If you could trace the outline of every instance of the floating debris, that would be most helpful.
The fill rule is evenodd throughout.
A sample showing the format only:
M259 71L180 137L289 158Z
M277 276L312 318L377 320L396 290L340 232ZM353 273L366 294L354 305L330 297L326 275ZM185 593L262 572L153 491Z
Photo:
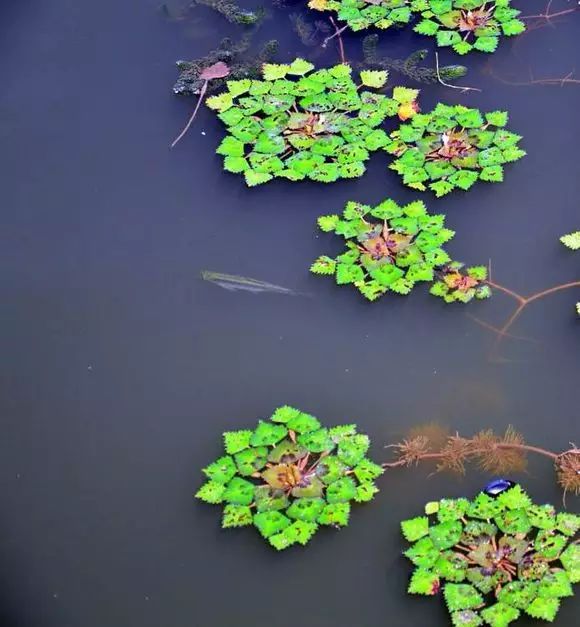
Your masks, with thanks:
M302 295L288 288L251 278L240 276L214 272L203 270L201 274L202 279L215 284L229 291L246 291L252 293L271 293L287 295Z
M206 81L200 76L205 69L219 62L227 64L230 69L229 79L236 80L246 78L259 78L262 64L272 61L278 49L278 43L275 39L265 43L259 53L254 55L246 54L251 44L252 33L245 35L237 44L229 38L224 38L215 50L210 51L206 56L189 61L179 60L176 64L180 72L177 80L173 88L174 93L178 95L199 95ZM225 79L215 79L208 85L207 92L210 93L221 90L225 84Z
M231 23L242 25L255 25L262 21L265 16L265 11L262 7L254 11L243 9L234 2L230 0L196 0L197 4L204 5L216 11Z
M378 35L374 34L364 37L362 45L365 63L374 66L389 70L393 70L414 80L421 83L435 83L439 81L436 69L432 68L419 66L420 63L425 60L430 51L423 49L414 52L405 59L395 59L388 57L379 56L377 48L378 46ZM454 80L462 77L467 74L467 67L460 65L439 66L439 72L440 78L446 81Z
M312 22L308 21L302 14L296 13L289 14L289 17L294 31L295 31L303 45L311 47L319 43L320 36L325 37L331 30L330 26L325 22L321 20L316 20Z

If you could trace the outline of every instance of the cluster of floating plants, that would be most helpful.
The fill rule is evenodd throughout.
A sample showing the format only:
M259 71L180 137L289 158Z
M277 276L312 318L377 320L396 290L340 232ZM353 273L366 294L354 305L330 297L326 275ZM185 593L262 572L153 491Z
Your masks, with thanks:
M353 31L359 31L371 28L386 29L392 26L402 26L409 23L418 15L419 21L413 29L420 34L436 37L437 45L441 47L452 47L456 53L463 55L473 50L490 53L496 50L501 35L510 36L521 34L525 29L525 23L517 18L520 12L510 6L512 0L317 0L310 0L308 5L312 10L336 12L337 19L346 24L341 30L349 28Z
M255 526L263 537L279 551L295 544L306 544L320 526L345 527L348 523L352 501L359 503L370 501L378 490L373 481L383 473L383 469L366 457L370 444L368 436L357 433L355 424L325 428L315 417L288 406L277 408L269 420L260 422L254 430L243 430L224 433L225 454L203 470L209 480L197 492L196 497L208 503L224 505L222 523L223 528Z
M403 536L413 544L403 553L416 567L408 588L408 593L431 596L442 594L455 627L474 627L485 624L495 627L504 627L516 620L523 614L550 622L554 620L563 598L573 596L572 584L580 581L580 548L575 537L580 527L580 517L569 513L557 513L552 505L535 505L520 486L505 480L497 480L474 499L444 499L426 504L425 515L401 522Z
M430 188L438 198L457 188L467 190L479 180L493 182L503 182L504 164L518 160L527 153L517 146L522 137L505 129L508 119L507 111L495 111L483 114L477 109L459 105L451 106L439 103L432 112L417 114L391 134L392 142L387 149L398 158L388 167L399 173L407 186L423 191Z
M420 3L426 5L426 9L420 13L423 19L413 29L420 34L436 37L437 45L441 47L451 46L455 52L462 55L474 50L491 53L496 50L501 35L510 36L521 34L525 29L525 23L517 18L521 11L510 7L511 0L426 0Z
M580 231L576 231L562 236L560 240L562 244L571 250L575 251L580 250ZM576 312L580 318L580 302L577 302L575 306Z
M384 130L378 128L386 118L398 115L402 118L414 111L414 100L418 91L394 87L392 98L369 90L383 88L387 79L387 71L360 71L360 85L354 82L349 65L340 65L315 71L312 64L302 59L297 59L289 64L263 64L263 80L227 81L227 91L207 99L207 105L219 112L218 116L227 127L227 135L216 150L224 157L224 169L234 173L243 173L247 184L253 186L264 183L275 177L296 181L306 179L328 183L341 178L356 178L362 175L371 152L384 148L390 141Z
M422 201L416 201L401 207L390 198L374 207L354 202L348 202L342 214L322 216L318 219L318 225L324 232L333 232L345 238L347 250L333 259L327 256L320 256L311 266L311 271L316 274L333 276L338 285L353 284L368 300L373 301L389 291L407 295L418 282L434 282L430 293L443 297L447 302L460 301L467 302L474 297L485 298L490 295L489 287L481 283L486 277L485 267L468 268L466 276L460 273L462 265L452 261L442 246L454 236L454 231L444 227L445 215L430 215Z
M373 27L384 30L394 25L403 25L410 22L412 15L410 6L418 3L405 0L310 0L308 6L314 10L335 12L339 20L345 22L352 31L360 31Z

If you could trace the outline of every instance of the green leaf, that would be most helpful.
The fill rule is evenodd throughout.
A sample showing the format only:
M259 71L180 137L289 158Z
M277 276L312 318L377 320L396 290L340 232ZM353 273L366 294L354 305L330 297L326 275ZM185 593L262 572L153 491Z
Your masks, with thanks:
M251 79L243 79L239 80L230 80L226 82L228 89L230 93L234 98L245 93L249 91L252 83Z
M262 421L260 420L250 440L252 446L256 447L263 446L273 445L283 439L287 434L287 429L283 425Z
M580 582L580 545L576 544L570 544L560 556L560 560L566 571L572 584Z
M524 22L517 19L513 19L502 23L501 27L505 36L512 36L520 34L526 30L526 26Z
M288 506L288 498L284 492L280 490L276 490L267 485L255 486L254 497L254 502L258 512L275 511L285 510Z
M572 250L580 250L580 231L576 231L562 236L560 239L561 243L565 245L568 248Z
M226 486L226 488L223 494L223 499L229 503L239 505L250 505L254 499L254 484L240 477L234 477Z
M460 43L462 41L461 37L458 32L454 31L446 30L440 30L436 33L437 43L438 47L445 47Z
M538 584L535 582L513 581L502 587L498 595L498 600L506 605L511 606L520 610L525 610L532 601L538 595Z
M447 181L440 180L430 184L429 186L435 193L437 198L441 197L453 190L455 186Z
M502 153L503 160L506 162L513 162L518 160L527 154L525 151L518 148L514 146L510 146L503 150Z
M335 503L326 505L318 518L317 522L322 525L343 526L347 526L350 513L350 503Z
M318 529L318 525L316 523L298 520L296 520L282 532L288 538L291 543L298 543L305 546Z
M489 53L493 53L497 48L500 39L496 36L484 36L482 37L476 37L474 44L474 48L480 51Z
M226 452L230 455L237 453L249 447L252 434L252 431L248 430L240 430L238 431L225 432L223 435L225 448Z
M224 159L224 169L229 172L234 173L241 173L246 171L250 167L246 159L242 157L238 157L226 156Z
M200 487L200 488L195 495L195 497L207 503L216 504L223 502L223 494L225 490L225 486L223 484L210 480Z
M339 285L358 282L364 279L364 273L361 267L353 264L346 264L338 263L336 270L336 283Z
M222 522L222 528L233 528L245 526L252 524L252 512L250 508L251 507L238 505L229 504L224 507Z
M314 69L314 65L307 61L301 58L297 58L290 64L288 69L286 73L293 75L298 75L302 76Z
M471 610L460 610L462 611L455 612L451 614L452 625L455 627L477 627L483 624L483 621L479 615L475 611Z
M456 116L456 120L462 127L469 128L476 128L481 126L484 122L482 115L478 109L467 109Z
M225 111L233 106L233 98L231 94L227 92L224 92L220 94L208 97L205 101L206 106L214 110L221 112Z
M267 81L271 81L284 78L291 70L291 66L286 64L275 64L265 63L262 67L263 78Z
M503 176L503 167L500 165L491 165L493 166L484 167L479 174L479 178L484 181L491 182L502 182L504 177Z
M287 424L287 428L299 434L306 433L318 430L321 426L320 422L313 416L303 412L301 412L289 420Z
M461 522L454 520L448 520L450 521L443 522L431 527L429 531L430 536L436 548L442 550L450 548L459 542L463 529Z
M298 443L305 447L310 453L320 453L332 450L334 446L334 443L331 439L326 428L322 428L315 431L299 435L297 439Z
M440 556L440 551L435 546L430 537L422 537L403 554L415 565L424 568L432 568Z
M360 72L360 77L362 85L374 88L379 88L383 87L386 83L388 79L388 71L370 70L364 70Z
M349 466L354 467L365 457L370 445L370 441L367 435L357 434L356 435L348 436L344 438L339 442L337 455L339 459Z
M379 465L373 462L367 458L363 458L353 470L353 472L358 481L362 483L372 482L373 481L384 473L384 469Z
M493 627L507 627L511 622L516 621L520 614L520 611L503 603L496 603L496 604L488 607L481 611L481 615L489 626Z
M533 504L530 498L520 485L516 485L508 490L503 492L497 497L497 501L500 506L513 510L518 509L527 509ZM479 273L482 274L482 268L485 269L485 266L479 266Z
M531 527L531 524L527 515L526 509L517 509L503 512L496 516L494 520L500 530L509 534L523 534L528 533Z
M471 43L462 40L453 44L453 50L457 53L461 55L465 55L473 50L473 46Z
M559 531L567 536L571 537L575 535L580 529L580 516L574 514L568 513L562 512L564 513L558 513L556 519L556 526Z
M286 423L300 414L300 410L290 406L283 406L276 409L272 415L270 419L272 422L281 423Z
M564 550L568 542L568 538L564 536L551 531L541 530L538 534L535 540L534 547L538 554L545 559L551 561L559 557L560 553Z
M485 117L488 123L494 126L499 127L503 127L507 125L508 119L508 113L505 111L493 111L485 114Z
M310 271L315 274L324 275L331 275L335 273L336 267L336 261L326 256L320 256L310 267Z
M236 138L230 136L226 136L222 141L216 150L216 153L227 156L238 157L244 157L244 143Z
M411 594L428 595L434 595L438 593L440 587L440 583L438 575L426 569L421 568L417 568L412 575L407 591Z
M393 88L393 92L392 96L394 100L401 104L406 104L414 102L417 98L420 90L401 86L397 86Z
M554 621L560 606L560 601L556 598L536 598L526 609L526 613L532 617L550 622Z
M372 500L374 496L379 490L374 484L369 482L365 482L356 487L356 494L354 498L355 502L368 502Z
M327 485L332 483L344 475L345 471L349 468L345 464L335 456L326 456L319 464L319 475L322 481Z
M437 514L439 522L445 522L459 520L463 518L470 504L468 500L464 498L460 498L458 499L440 499L439 504Z
M468 190L477 180L479 178L479 174L477 172L470 170L459 170L448 178L448 181L458 187L464 190Z
M469 563L467 558L463 554L452 551L443 552L435 564L434 570L440 577L450 582L459 583L465 580L467 569Z
M545 575L539 583L538 596L544 598L560 598L573 596L574 594L570 580L565 570L553 569Z
M253 187L260 184L270 181L273 177L271 174L261 173L253 170L249 169L244 172L246 183L249 187Z
M229 482L236 473L236 469L233 458L229 456L223 456L205 468L203 470L204 474L212 481L223 484Z
M418 33L423 35L432 36L436 34L440 27L438 23L432 20L428 19L424 19L415 26L413 30Z
M286 513L289 518L313 523L317 520L325 506L325 501L321 498L300 498L293 501Z
M469 267L466 271L469 276L479 281L484 281L487 277L487 270L486 266L474 266L473 267ZM518 497L518 499L513 501L515 503L520 503L524 502L525 504L526 498L522 499ZM522 505L523 507L527 507L526 505Z
M327 486L326 497L327 502L331 504L338 503L343 503L351 501L356 495L356 483L349 477L343 477Z
M277 511L270 511L268 512L261 512L254 515L253 523L256 526L263 537L267 538L282 531L291 524L290 519Z
M448 583L444 586L443 593L446 604L450 612L476 608L483 604L484 601L482 596L473 585L465 584Z
M410 542L414 542L423 537L428 535L429 531L429 522L428 517L424 516L406 520L401 522L401 528L404 538Z
M264 467L267 461L268 451L266 447L254 448L246 449L235 455L234 458L239 474L243 476L249 476Z

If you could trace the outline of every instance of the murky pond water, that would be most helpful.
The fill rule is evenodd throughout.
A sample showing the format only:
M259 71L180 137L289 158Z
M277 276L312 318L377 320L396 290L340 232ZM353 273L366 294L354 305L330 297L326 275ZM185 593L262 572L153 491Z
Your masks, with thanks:
M1 279L3 290L0 384L2 512L0 516L1 625L25 627L234 627L365 627L448 624L442 604L405 596L409 566L400 556L399 520L415 514L432 497L474 494L488 477L472 472L462 481L441 474L427 479L429 468L392 472L381 480L382 491L374 503L357 509L347 530L319 533L308 549L275 554L253 531L220 532L218 510L191 499L201 480L199 469L220 453L219 433L252 424L280 404L296 404L330 424L354 421L372 437L374 458L387 458L383 445L400 437L412 424L435 420L467 433L514 424L530 441L559 451L578 436L578 323L572 308L579 294L565 291L530 305L512 331L538 342L505 341L499 363L488 358L494 335L468 317L468 312L496 326L509 314L512 303L499 292L488 302L448 307L419 290L407 298L387 297L371 306L353 291L308 274L308 266L317 255L337 251L337 241L314 228L317 215L339 211L349 198L373 204L390 195L401 203L416 197L387 166L386 155L375 155L364 178L326 186L275 182L250 191L238 177L224 173L214 150L222 134L220 122L203 109L191 133L172 151L167 147L191 112L192 101L171 95L176 59L201 57L224 35L239 36L239 29L201 7L183 21L166 19L156 0L54 2L4 2L0 8ZM424 87L421 103L426 110L439 100L510 111L510 127L523 136L528 157L510 167L503 185L485 185L441 199L425 198L432 210L443 211L457 235L448 247L453 256L471 263L492 263L493 279L525 295L578 277L580 259L559 245L558 236L579 227L580 183L577 170L579 85L518 87L496 80L562 77L580 65L579 14L502 44L495 56L469 55L466 83L484 91L466 94L437 85ZM324 65L337 62L336 50L302 47L290 27L289 12L305 10L273 10L255 40L280 39L280 62L303 54ZM229 291L199 277L202 269L250 277L295 290L299 295ZM548 462L533 460L528 474L518 477L537 501L561 502ZM384 53L397 58L433 43L407 30L382 35ZM569 599L558 616L561 626L577 625L578 603ZM348 58L360 60L360 36L344 35ZM520 0L527 12L538 13L544 2ZM393 73L393 82L414 83ZM448 52L442 61L457 62Z

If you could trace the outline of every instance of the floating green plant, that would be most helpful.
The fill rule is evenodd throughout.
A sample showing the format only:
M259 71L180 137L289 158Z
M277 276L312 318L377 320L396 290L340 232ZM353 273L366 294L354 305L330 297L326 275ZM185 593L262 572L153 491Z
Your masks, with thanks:
M575 251L580 249L580 231L576 231L562 236L560 239L561 243L568 248Z
M409 0L310 0L308 6L312 9L320 11L330 11L335 12L339 20L345 22L352 31L359 31L374 27L380 29L386 29L394 25L404 25L410 22L412 15L411 8L414 4L421 8L424 4L423 0L410 2Z
M466 277L460 275L461 264L452 261L442 246L454 236L454 231L444 227L445 215L429 215L423 202L417 201L401 207L390 198L374 207L354 202L347 203L342 215L321 216L317 222L322 231L337 233L346 240L346 250L334 259L327 256L320 256L309 269L316 274L334 276L337 285L352 284L369 300L373 301L389 291L407 295L418 282L435 282L430 292L444 298L446 302L460 301L467 302L473 297L485 298L490 295L489 287L480 283L486 278L485 267L470 268Z
M463 55L473 50L489 53L493 53L496 49L501 35L512 36L522 33L525 29L525 23L517 18L520 12L510 6L512 0L422 0L421 4L426 6L421 12L422 19L413 29L420 34L436 37L437 45L441 47L452 47L456 53Z
M414 115L409 121L391 134L392 142L387 150L398 157L389 167L401 175L405 184L412 188L423 191L430 188L438 198L457 188L467 190L479 180L493 182L503 182L505 164L518 160L527 153L517 146L522 137L505 129L508 119L507 112L495 111L484 114L477 109L459 105L451 106L439 103L432 112Z
M262 21L265 16L265 12L262 7L254 11L241 8L237 3L230 0L195 0L195 3L208 6L220 14L231 23L246 26L254 25Z
M411 594L434 596L442 593L454 626L471 627L486 624L492 627L505 627L525 614L531 617L551 622L555 619L562 599L573 596L572 584L580 581L580 548L575 538L580 527L580 517L569 513L557 513L552 505L536 505L520 487L504 480L490 483L490 490L482 492L474 499L444 499L426 504L425 515L401 522L404 538L413 544L403 553L416 567L407 590Z
M373 481L384 472L382 468L366 457L370 442L366 435L358 434L354 424L325 428L315 417L288 406L277 408L269 420L260 421L254 430L243 430L224 433L225 454L203 470L209 480L197 492L196 497L208 503L224 505L222 523L223 528L255 526L263 537L279 551L297 543L305 546L320 526L344 527L348 524L352 502L360 503L370 501L378 490Z
M467 303L474 298L481 299L487 298L491 296L491 289L485 282L487 278L487 268L484 266L479 266L464 268L464 264L460 262L451 262L437 272L437 279L430 288L430 293L435 296L441 297L446 303L457 302Z
M253 186L281 177L293 181L307 179L329 183L341 178L356 178L362 175L371 152L384 148L390 141L384 130L378 128L388 116L406 117L409 109L415 109L414 100L419 91L394 87L392 98L369 90L384 88L388 74L384 71L361 71L358 86L353 80L350 67L343 64L315 71L312 64L302 59L297 59L289 64L263 64L263 80L227 81L228 91L207 99L207 106L219 112L218 116L227 127L227 135L216 150L224 158L224 168L231 173L243 173L247 184Z

